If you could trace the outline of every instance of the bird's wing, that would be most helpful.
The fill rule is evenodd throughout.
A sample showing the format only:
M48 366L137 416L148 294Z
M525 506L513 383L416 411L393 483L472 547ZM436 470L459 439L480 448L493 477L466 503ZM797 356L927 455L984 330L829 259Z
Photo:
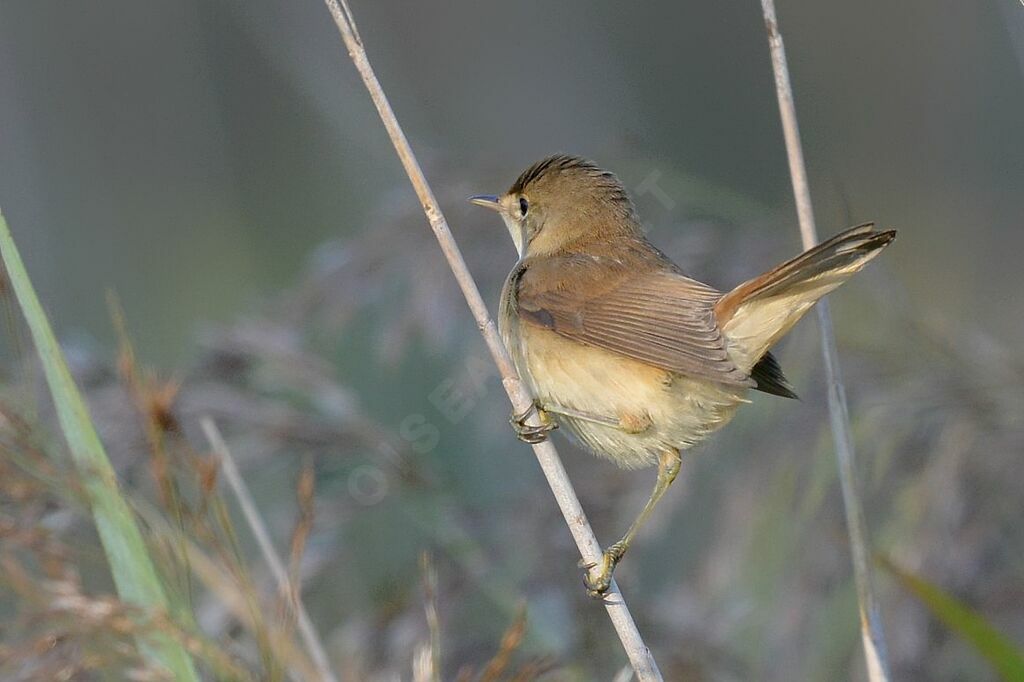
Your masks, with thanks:
M600 348L682 375L735 385L754 386L755 382L728 358L725 339L715 319L714 305L721 297L721 292L668 268L650 269L638 272L605 257L583 256L546 257L533 263L526 261L515 284L513 303L522 323L547 328L569 339Z

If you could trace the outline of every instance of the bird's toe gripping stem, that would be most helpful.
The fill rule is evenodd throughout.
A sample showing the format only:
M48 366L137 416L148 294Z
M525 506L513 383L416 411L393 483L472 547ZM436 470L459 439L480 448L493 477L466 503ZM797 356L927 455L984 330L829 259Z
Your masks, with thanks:
M547 434L558 427L557 423L552 420L535 400L525 411L519 413L512 411L509 421L518 439L530 444L538 444L547 439ZM540 421L540 425L531 425L526 423L535 413Z

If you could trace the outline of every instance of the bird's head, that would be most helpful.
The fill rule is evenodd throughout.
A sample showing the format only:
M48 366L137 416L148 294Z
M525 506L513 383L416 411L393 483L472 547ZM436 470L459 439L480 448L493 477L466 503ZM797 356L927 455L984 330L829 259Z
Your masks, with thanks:
M507 227L521 257L553 254L574 250L592 240L627 232L631 235L640 230L632 203L620 181L610 172L604 171L586 159L565 155L556 155L540 161L523 172L504 195L479 195L470 197L470 202L497 211Z

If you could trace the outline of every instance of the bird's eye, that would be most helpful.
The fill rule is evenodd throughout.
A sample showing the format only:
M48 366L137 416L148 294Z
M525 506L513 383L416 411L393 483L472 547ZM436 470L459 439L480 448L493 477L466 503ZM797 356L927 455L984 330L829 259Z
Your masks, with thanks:
M525 197L519 197L519 205L521 216L525 217L527 215L529 208L529 203Z

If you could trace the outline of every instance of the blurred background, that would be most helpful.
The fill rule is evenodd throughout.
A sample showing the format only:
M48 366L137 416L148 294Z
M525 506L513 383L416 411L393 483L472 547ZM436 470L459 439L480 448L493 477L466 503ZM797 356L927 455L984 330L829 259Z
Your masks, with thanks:
M126 369L107 295L115 292L151 395L160 384L172 425L164 434L173 469L206 448L197 417L212 414L222 427L280 548L286 552L302 515L301 472L316 474L301 571L304 596L334 663L350 679L409 679L415 645L429 635L423 605L437 602L444 679L484 668L523 605L526 625L513 657L522 674L560 680L610 679L626 662L602 608L584 597L573 545L529 448L514 440L506 422L509 407L477 331L323 4L231 0L0 2L0 203L122 478L139 498L160 498L160 480L152 468L152 408ZM1019 645L1024 642L1024 475L1024 312L1019 259L1024 241L1024 7L1016 0L840 3L781 0L777 11L787 48L821 236L869 219L900 231L895 245L831 299L852 415L869 527L877 551L971 606ZM488 301L493 302L516 254L497 218L464 203L470 193L501 193L528 164L557 151L583 155L616 172L633 194L652 239L691 274L724 290L796 253L800 245L759 4L755 3L370 3L352 5L371 58ZM855 594L829 431L816 328L806 320L781 345L777 354L803 401L757 396L728 429L684 459L683 473L616 575L668 680L864 680ZM934 618L887 572L877 575L894 674L901 680L997 680L985 658ZM621 472L555 437L600 540L617 538L648 496L654 472ZM60 453L49 398L13 304L3 346L4 404L33 425L33 438ZM90 594L111 590L83 517L41 505L33 518L57 533ZM254 671L261 662L207 590L188 584L202 630ZM240 552L267 595L271 584L243 528ZM425 595L420 555L429 551L437 581ZM25 508L8 501L3 514L16 517Z

